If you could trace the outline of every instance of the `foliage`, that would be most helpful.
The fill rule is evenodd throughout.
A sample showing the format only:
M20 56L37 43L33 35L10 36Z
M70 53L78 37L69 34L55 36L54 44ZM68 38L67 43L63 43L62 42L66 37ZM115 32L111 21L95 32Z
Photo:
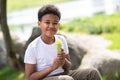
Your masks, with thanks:
M8 11L21 10L21 9L34 7L41 6L49 3L50 4L63 2L70 1L72 0L14 0L10 1L12 0L7 0L7 5Z
M115 74L115 76L116 80L120 80L120 70L118 70Z
M103 75L102 80L107 80L107 78L108 77L104 76Z
M120 30L120 14L106 15L100 14L102 15L93 16L95 17L82 18L76 19L69 22L61 25L60 29L65 32L77 32L81 33L96 34L105 36L106 39L112 40L113 44L108 48L111 49L119 49L120 47L120 36L119 38Z
M15 71L8 67L3 68L5 69L0 70L0 80L25 80L25 76L23 72L21 71Z
M120 70L118 70L119 71L116 71L115 75L114 73L115 80L120 80ZM102 76L102 80L108 80L108 77L110 76L104 76L106 75Z
M65 26L62 26L63 31L72 32L86 32L92 34L98 34L107 33L120 32L120 17L119 19L120 15L120 14L115 14L111 15L98 15L93 17L83 18L73 20L65 24L63 25Z

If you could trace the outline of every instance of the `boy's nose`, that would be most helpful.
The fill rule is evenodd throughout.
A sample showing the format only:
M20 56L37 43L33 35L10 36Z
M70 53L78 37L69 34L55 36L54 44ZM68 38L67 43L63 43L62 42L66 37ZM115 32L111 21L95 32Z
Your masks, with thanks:
M53 27L55 26L53 25L52 23L48 26L52 28Z

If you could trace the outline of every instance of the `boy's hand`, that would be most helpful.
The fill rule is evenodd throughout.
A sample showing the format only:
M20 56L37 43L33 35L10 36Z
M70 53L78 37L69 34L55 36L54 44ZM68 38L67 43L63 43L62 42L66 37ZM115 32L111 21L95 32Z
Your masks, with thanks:
M63 66L65 62L65 54L63 49L61 49L61 53L57 54L57 58L55 59L53 64L52 67L54 70L61 66Z
M65 54L63 49L61 49L61 53L58 53L57 57L59 58L59 62L60 66L63 66L65 62Z

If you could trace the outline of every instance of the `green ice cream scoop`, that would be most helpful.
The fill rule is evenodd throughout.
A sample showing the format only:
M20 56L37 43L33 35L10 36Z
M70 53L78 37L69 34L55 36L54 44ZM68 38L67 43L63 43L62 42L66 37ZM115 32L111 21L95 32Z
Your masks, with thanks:
M57 53L61 53L61 49L62 43L60 39L57 39L56 42L57 49Z

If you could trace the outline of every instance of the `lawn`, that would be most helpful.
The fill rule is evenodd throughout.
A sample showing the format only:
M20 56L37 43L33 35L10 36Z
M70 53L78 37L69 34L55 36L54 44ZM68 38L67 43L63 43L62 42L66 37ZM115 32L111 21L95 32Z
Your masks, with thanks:
M15 71L8 67L3 68L5 69L0 70L0 80L26 80L25 77L24 72L20 71Z

